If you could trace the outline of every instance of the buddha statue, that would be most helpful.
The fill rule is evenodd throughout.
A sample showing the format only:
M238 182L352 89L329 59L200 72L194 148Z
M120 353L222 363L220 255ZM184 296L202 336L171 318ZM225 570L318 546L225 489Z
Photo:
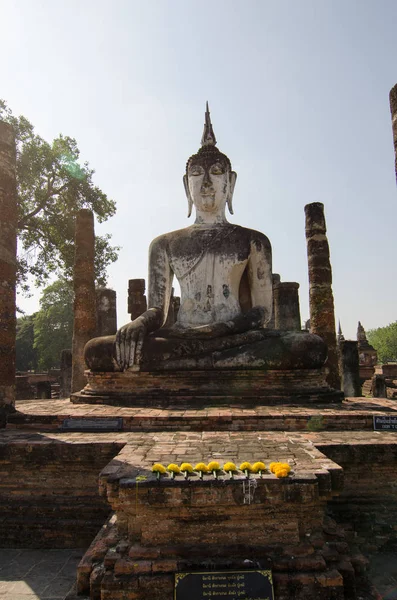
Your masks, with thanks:
M142 315L119 329L116 335L93 339L86 345L85 354L86 363L91 371L139 371L143 372L220 369L317 369L325 363L327 353L326 346L320 337L306 332L275 331L266 327L271 318L272 306L272 255L271 244L265 235L257 231L229 223L225 216L226 206L233 215L233 196L237 175L232 169L229 158L218 150L207 104L204 129L199 151L188 159L183 179L188 205L188 218L194 206L196 216L194 224L186 228L161 235L150 244L149 259L148 309ZM179 282L181 293L181 302L176 324L165 328L174 275Z

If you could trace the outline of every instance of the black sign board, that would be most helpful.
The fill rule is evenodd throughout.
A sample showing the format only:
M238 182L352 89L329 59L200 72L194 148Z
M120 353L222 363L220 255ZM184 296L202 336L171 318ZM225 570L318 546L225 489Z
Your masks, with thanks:
M392 416L390 415L386 416L374 415L373 418L374 430L379 431L397 431L397 416Z
M272 574L270 570L249 570L245 571L216 571L184 573L175 573L175 589L174 600L274 600L272 580Z
M60 428L62 431L87 432L106 432L121 431L123 427L123 420L121 417L109 418L86 418L71 417L64 419Z

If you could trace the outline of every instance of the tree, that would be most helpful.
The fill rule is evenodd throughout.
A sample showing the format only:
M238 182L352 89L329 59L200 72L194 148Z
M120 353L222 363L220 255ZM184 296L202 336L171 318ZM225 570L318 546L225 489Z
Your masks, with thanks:
M41 370L47 370L54 367L59 369L61 351L72 347L73 323L73 290L71 282L62 278L44 289L43 293L40 300L40 310L34 315L34 346L38 354L38 368Z
M45 284L51 275L71 278L74 259L74 223L76 214L80 208L90 208L101 223L116 213L115 202L93 184L92 178L94 173L87 162L79 164L79 151L76 140L67 136L60 135L50 144L35 133L33 125L23 116L15 117L4 100L0 100L0 119L12 124L15 130L17 146L17 180L19 216L18 221L18 245L20 249L18 259L18 282L26 293L29 289L27 275L33 275L37 286ZM106 285L106 267L117 259L118 247L112 247L109 242L111 235L103 235L96 238L96 264L95 273L97 285Z
M367 331L367 338L370 344L377 350L379 362L390 362L397 361L397 321L386 326Z
M16 334L16 367L17 371L22 371L35 370L37 367L37 349L34 348L34 321L35 315L28 315L17 319Z

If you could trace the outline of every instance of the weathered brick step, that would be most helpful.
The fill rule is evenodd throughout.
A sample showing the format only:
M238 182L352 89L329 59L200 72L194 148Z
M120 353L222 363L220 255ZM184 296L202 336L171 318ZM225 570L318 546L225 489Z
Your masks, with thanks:
M117 416L121 421L121 429L115 427L114 431L219 431L257 430L262 431L326 431L355 430L373 430L373 414L352 411L328 410L319 407L317 411L301 408L298 414L294 411L288 412L288 407L285 407L283 413L275 413L270 414L254 407L245 409L241 408L231 409L227 411L210 407L200 410L150 409L146 411L137 409L135 414L125 415L116 412L112 420ZM55 414L51 415L16 413L9 417L7 429L19 429L39 431L66 431L65 420L70 423L70 414ZM103 422L104 416L83 415L81 413L76 416L81 431L92 431L93 421L97 418ZM112 408L107 406L108 412L107 417L112 418ZM82 424L83 420L87 419L87 429Z

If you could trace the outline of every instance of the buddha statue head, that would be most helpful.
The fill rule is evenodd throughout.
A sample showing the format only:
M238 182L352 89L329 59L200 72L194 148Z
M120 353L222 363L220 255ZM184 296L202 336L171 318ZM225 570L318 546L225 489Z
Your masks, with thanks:
M225 220L225 205L228 204L229 212L233 215L232 201L237 175L232 169L229 158L216 147L216 140L211 121L207 102L206 108L204 130L199 151L188 159L186 167L186 173L183 179L186 194L188 201L188 217L190 217L193 205L195 206L197 211L201 213L210 213L219 217L220 221Z

